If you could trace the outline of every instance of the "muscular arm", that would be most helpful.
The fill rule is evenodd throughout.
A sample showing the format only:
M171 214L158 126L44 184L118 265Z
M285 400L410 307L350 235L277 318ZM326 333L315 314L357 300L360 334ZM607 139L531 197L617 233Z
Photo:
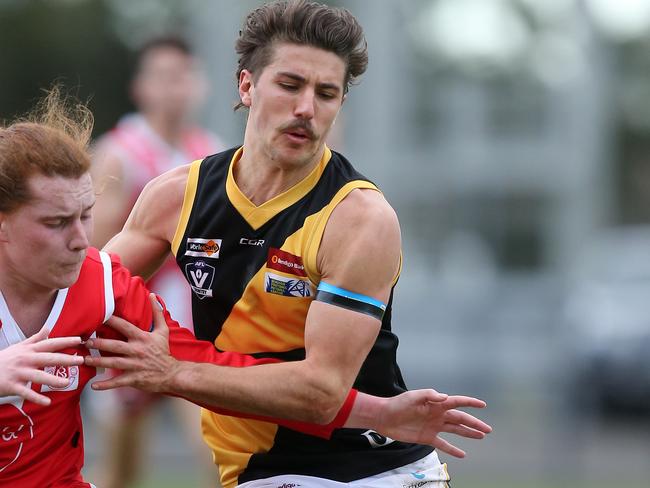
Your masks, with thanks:
M366 356L376 338L380 325L379 320L362 314L315 301L311 306L306 320L305 333L306 358L302 361L245 368L222 368L216 371L212 365L181 362L170 377L165 378L156 388L162 391L182 396L204 404L218 404L231 410L268 415L281 413L284 417L325 424L333 419L343 403ZM355 191L335 209L326 228L318 257L324 279L334 285L386 302L399 264L400 237L398 223L393 211L377 192ZM347 232L349 228L356 228L354 233Z
M174 169L154 179L146 185L133 208L122 230L109 241L104 248L105 251L119 255L123 263L133 274L148 279L159 268L171 251L171 244L181 212L189 169L189 164Z
M269 364L238 368L169 359L164 368L145 371L141 345L156 334L145 334L134 342L130 336L127 348L114 351L131 358L86 358L87 364L100 367L113 367L127 371L123 376L106 382L93 384L95 389L103 389L126 385L181 396L203 405L217 405L221 408L253 415L291 419L303 422L326 424L336 417L380 328L378 319L315 301L309 310L305 332L306 359L298 362ZM318 256L318 261L324 280L334 285L386 302L399 264L399 228L393 211L377 192L355 191L335 209L326 228ZM123 255L125 264L135 273L147 276L147 270L155 269L156 260L164 258L169 249L181 208L188 166L173 171L151 182L141 196L122 233L107 245L107 249ZM386 403L368 395L360 395L364 405L355 404L345 427L383 428L385 433L403 441L427 440L422 432L431 431L431 420L445 419L446 412L457 406L483 407L484 403L476 399L460 400L444 405L442 409L430 412L429 405L447 398L431 390L421 390L403 398L408 401ZM447 420L437 431L449 431L468 437L481 438L488 427L469 415L480 432L472 429L458 431L456 426L464 419ZM400 427L405 420L411 421L408 427L416 425L417 435ZM386 415L377 416L374 412L397 406ZM165 355L164 349L158 349L157 358ZM104 350L100 340L95 346Z

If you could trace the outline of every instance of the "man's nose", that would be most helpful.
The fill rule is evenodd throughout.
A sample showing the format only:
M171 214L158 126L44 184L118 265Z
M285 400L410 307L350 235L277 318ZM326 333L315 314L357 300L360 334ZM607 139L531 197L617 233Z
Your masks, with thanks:
M301 92L297 98L294 111L294 116L305 119L311 119L314 117L315 105L315 92L311 89L308 88L301 91Z
M71 228L71 234L69 244L71 250L79 251L84 250L89 247L89 238L87 232L86 226L80 220L76 220Z

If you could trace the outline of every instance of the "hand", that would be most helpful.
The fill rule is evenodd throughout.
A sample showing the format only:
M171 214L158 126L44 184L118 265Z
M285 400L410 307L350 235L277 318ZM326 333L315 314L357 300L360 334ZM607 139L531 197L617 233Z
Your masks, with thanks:
M469 414L455 409L461 407L485 408L486 403L478 399L465 396L447 396L442 400L439 393L434 390L416 390L406 392L394 397L382 399L381 405L375 415L375 425L373 429L384 436L397 440L430 445L452 456L461 458L465 456L465 452L452 444L439 437L438 433L445 432L452 433L466 438L481 439L493 430L489 425Z
M93 383L91 387L95 390L106 390L126 386L134 387L148 392L165 392L170 381L180 364L170 355L169 344L169 331L163 315L161 307L153 293L149 295L153 313L153 320L154 324L152 332L146 332L120 317L112 316L106 323L125 337L127 341L98 338L90 339L86 342L87 347L119 355L112 357L96 357L88 356L84 358L86 365L101 368L122 369L123 373L110 379Z
M38 333L23 341L8 347L0 351L0 396L8 396L15 395L37 404L47 406L52 402L50 398L35 391L27 386L29 382L41 384L56 388L64 388L68 383L68 379L55 376L42 370L45 366L68 366L81 365L84 357L54 352L81 345L81 337L64 337L48 339L48 329L43 327Z

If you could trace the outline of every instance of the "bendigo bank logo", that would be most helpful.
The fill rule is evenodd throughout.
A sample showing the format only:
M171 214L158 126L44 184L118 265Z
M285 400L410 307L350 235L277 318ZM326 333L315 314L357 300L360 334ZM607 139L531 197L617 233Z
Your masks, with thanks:
M269 251L267 261L267 267L275 270L301 277L305 277L307 276L303 262L301 257L276 248L271 248Z
M219 258L219 254L221 247L222 239L193 238L188 238L185 255L187 256L211 258L214 259Z

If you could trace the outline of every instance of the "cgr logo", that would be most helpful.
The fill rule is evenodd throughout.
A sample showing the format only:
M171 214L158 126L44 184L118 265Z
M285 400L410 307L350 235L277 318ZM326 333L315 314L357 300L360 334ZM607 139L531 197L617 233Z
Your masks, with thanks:
M239 242L240 245L258 246L260 247L264 245L265 240L261 239L253 239L241 238Z

